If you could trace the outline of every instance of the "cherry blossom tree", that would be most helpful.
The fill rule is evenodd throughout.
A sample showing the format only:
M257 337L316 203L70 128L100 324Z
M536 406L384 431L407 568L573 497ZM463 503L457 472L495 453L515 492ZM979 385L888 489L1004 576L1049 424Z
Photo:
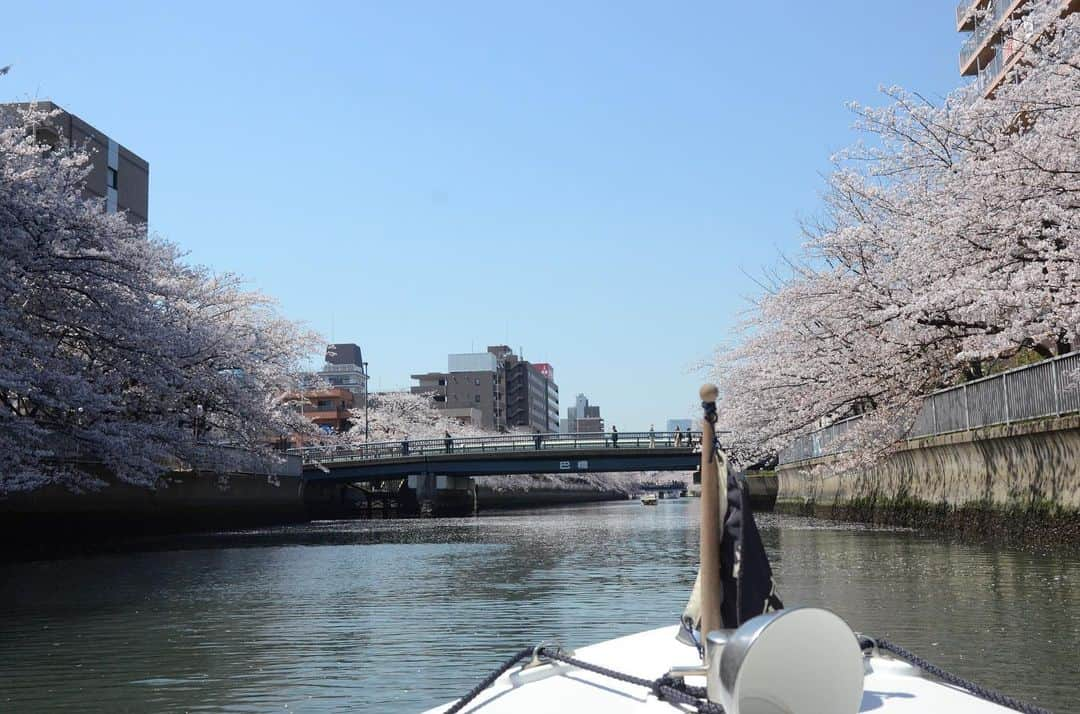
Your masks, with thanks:
M867 414L848 435L858 454L871 459L900 439L929 391L983 374L986 364L1027 351L1047 357L1074 349L1080 327L1080 236L1077 211L1080 201L1080 13L1060 18L1061 3L1043 0L1015 31L1028 46L1008 79L989 100L963 89L938 105L896 87L884 91L890 103L883 107L853 106L858 126L869 139L839 154L827 184L822 219L805 227L804 251L787 262L784 273L763 280L764 294L751 306L734 347L718 352L713 366L723 389L722 421L737 434L737 445L758 453L778 450L797 436L850 414Z
M0 424L0 492L34 488L53 482L78 487L100 484L100 475L149 486L176 460L194 461L209 443L224 443L260 451L275 436L300 427L299 417L277 398L290 388L306 354L317 344L312 335L276 315L268 298L245 289L239 278L186 264L178 248L119 215L106 213L101 201L87 196L82 188L89 170L89 157L80 147L48 146L35 140L35 128L51 118L34 107L7 111L0 117L0 241Z
M489 433L478 427L462 423L434 406L431 395L402 392L370 393L366 417L370 442L430 439L442 438L446 432L459 437L483 435ZM361 407L351 410L353 427L342 436L348 444L359 444L365 440L365 410Z

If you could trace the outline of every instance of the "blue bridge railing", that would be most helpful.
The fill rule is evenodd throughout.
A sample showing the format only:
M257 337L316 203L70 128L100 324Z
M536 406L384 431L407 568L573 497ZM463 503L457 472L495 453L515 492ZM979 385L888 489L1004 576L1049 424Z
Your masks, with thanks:
M510 452L586 450L626 448L645 448L690 450L700 444L701 435L697 432L607 432L602 433L550 434L519 434L470 437L433 438L418 440L405 439L396 441L374 442L347 447L337 446L313 446L289 450L289 454L301 456L304 464L366 461L428 455L500 453Z

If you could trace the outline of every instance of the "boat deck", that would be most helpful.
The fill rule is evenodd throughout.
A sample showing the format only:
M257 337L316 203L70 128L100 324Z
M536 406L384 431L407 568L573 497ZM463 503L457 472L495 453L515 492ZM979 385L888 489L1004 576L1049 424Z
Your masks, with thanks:
M462 711L484 714L507 714L605 712L658 714L684 710L657 699L642 688L559 663L522 670L519 665L500 678ZM881 656L870 657L860 712L879 714L1001 714L1013 711L977 698L959 689L922 677L919 671L904 662ZM700 664L696 651L676 640L678 625L643 632L581 648L573 655L578 659L642 678L654 679L666 673L671 666ZM688 678L687 684L705 686L704 678ZM430 714L445 711L453 702L430 710ZM476 672L476 681L481 679L487 672ZM493 657L492 669L498 664L498 657ZM509 656L515 648L509 646L505 655Z

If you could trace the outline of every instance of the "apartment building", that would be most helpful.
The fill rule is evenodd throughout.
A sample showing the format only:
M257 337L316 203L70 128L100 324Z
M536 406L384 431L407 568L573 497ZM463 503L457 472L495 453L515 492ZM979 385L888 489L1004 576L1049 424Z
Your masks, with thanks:
M368 363L363 360L361 348L356 343L335 343L327 346L324 365L319 371L319 376L332 386L345 389L352 393L356 403L362 405L368 393Z
M413 394L431 394L437 407L456 417L490 430L503 430L509 427L524 427L545 432L556 431L558 423L558 388L553 379L553 370L550 364L535 365L523 360L506 345L488 346L487 352L449 354L447 372L432 372L410 375L418 383L410 389Z
M124 212L133 223L148 223L149 163L79 117L48 101L36 102L37 109L54 114L47 123L34 128L35 137L40 141L54 147L64 144L76 147L85 147L90 156L90 170L85 182L85 191L88 196L102 200L108 213ZM16 110L28 108L27 102L1 105Z
M350 410L355 406L355 400L352 392L343 388L332 388L319 390L303 391L303 397L298 403L298 408L304 416L312 421L325 431L341 433L348 430L351 424L350 419L351 414Z
M1034 4L1033 0L962 0L956 8L957 31L967 33L959 54L959 67L961 76L973 76L979 91L983 96L990 96L1010 74L1022 55L1024 49L1045 28L1035 27L1028 16ZM1080 0L1054 0L1061 3L1061 15L1065 15L1080 10Z
M483 428L493 430L505 424L505 401L502 390L505 379L502 366L496 355L490 352L480 353L462 353L448 355L448 368L446 372L432 372L410 375L418 384L410 389L411 393L431 395L437 408L446 410L454 415L465 410L474 410L479 414L479 422L475 422L470 411L470 421Z

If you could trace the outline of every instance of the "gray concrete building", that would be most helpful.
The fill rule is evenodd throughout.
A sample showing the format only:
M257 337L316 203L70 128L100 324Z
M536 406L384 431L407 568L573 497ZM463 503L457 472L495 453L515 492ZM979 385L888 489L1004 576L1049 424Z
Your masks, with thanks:
M448 355L447 372L432 372L410 375L418 383L410 389L415 394L431 394L438 408L450 411L468 409L478 410L481 418L469 420L485 429L502 430L508 427L524 427L548 433L558 430L558 388L553 379L553 371L550 364L533 364L523 360L506 345L495 345L480 353L461 353Z
M505 426L504 370L497 356L490 352L454 354L448 355L448 368L446 372L433 372L410 375L418 384L409 390L416 394L431 394L438 408L453 411L468 409L479 411L480 417L479 422L473 422L482 428L495 430Z
M526 428L542 432L549 432L548 415L548 391L546 378L527 361L518 361L507 368L507 421L509 426Z
M108 212L124 212L132 222L144 224L148 222L149 163L82 119L51 102L37 102L37 108L44 112L57 112L48 122L35 128L34 132L38 140L55 147L63 143L77 147L85 147L90 155L90 171L86 179L85 189L88 196L102 199ZM15 110L29 108L28 103L16 103L2 106Z

